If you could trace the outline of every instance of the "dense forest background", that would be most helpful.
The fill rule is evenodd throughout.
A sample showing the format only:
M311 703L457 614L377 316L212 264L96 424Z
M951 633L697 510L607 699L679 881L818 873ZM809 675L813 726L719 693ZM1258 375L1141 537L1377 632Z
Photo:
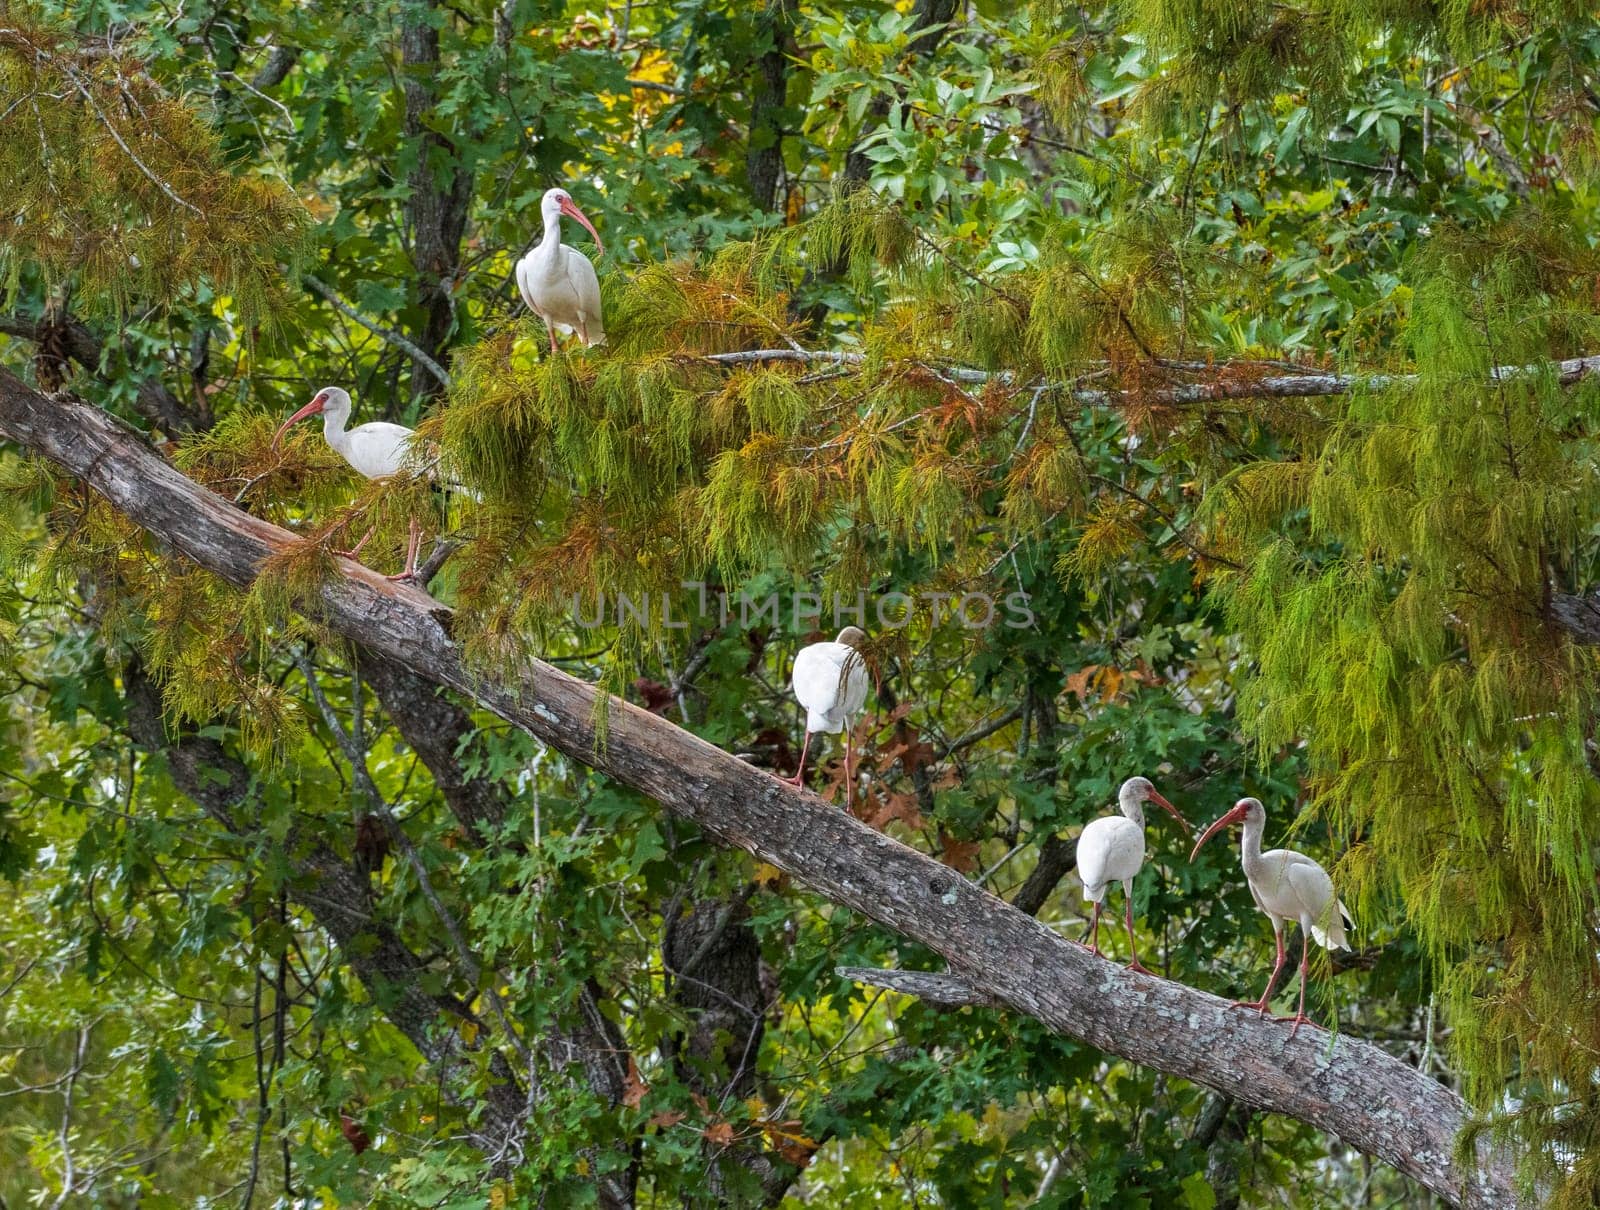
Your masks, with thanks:
M1072 837L1142 773L1200 827L1248 793L1268 804L1268 833L1323 860L1356 918L1356 951L1315 965L1313 1013L1460 1093L1539 1200L1591 1206L1600 1186L1600 755L1598 387L1586 355L1600 354L1600 22L1585 2L1142 0L1130 4L733 2L1 3L0 13L0 395L90 401L228 501L307 538L243 590L16 441L0 454L0 1206L383 1205L1426 1206L1437 1194L1308 1122L1129 1061L1153 1016L1118 1010L1128 1047L1096 1048L980 997L964 1006L877 988L837 968L945 969L937 953L699 828L603 772L608 711L593 756L559 750L337 630L305 602L371 520L370 567L397 571L411 515L450 535L429 587L483 685L536 655L776 774L793 772L804 722L786 689L794 651L834 619L718 610L718 599L868 594L873 682L855 815L1072 938L1085 929ZM1188 861L1189 838L1157 814L1135 899L1143 961L1166 977L1229 998L1259 992L1273 944L1227 845ZM608 344L552 355L510 278L550 186L565 186L599 227ZM274 450L275 426L326 384L350 390L358 419L419 424L481 501L358 480L308 426ZM967 625L952 602L1021 593L1029 624ZM843 802L842 744L823 738L813 788ZM660 608L588 624L598 597L654 601ZM914 601L892 627L871 611L890 592Z

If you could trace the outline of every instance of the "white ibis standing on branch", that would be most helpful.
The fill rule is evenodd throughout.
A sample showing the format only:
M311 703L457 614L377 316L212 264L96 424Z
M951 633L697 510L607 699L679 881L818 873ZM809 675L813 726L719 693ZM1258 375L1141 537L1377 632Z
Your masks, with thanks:
M352 408L348 391L336 386L320 389L312 400L283 423L273 438L272 447L276 448L289 428L302 419L319 414L323 416L325 441L355 470L368 479L377 480L395 475L406 469L415 432L410 428L387 422L368 422L351 429L345 428ZM408 541L408 554L404 572L387 578L398 580L408 579L415 575L422 533L416 519L412 517ZM356 559L375 530L375 526L350 550L337 552Z
M1137 959L1132 916L1132 884L1143 865L1145 852L1143 802L1154 801L1168 812L1189 832L1189 826L1177 809L1157 791L1149 780L1143 777L1132 777L1123 783L1119 792L1120 815L1097 818L1083 828L1077 843L1077 863L1085 900L1095 903L1088 949L1098 955L1098 927L1109 882L1122 882L1125 899L1125 922L1130 942L1130 970L1151 973Z
M544 228L544 238L517 262L514 273L524 303L546 323L552 352L556 351L555 332L576 333L587 347L605 342L598 279L591 261L581 253L560 243L560 225L562 214L573 218L583 225L594 239L598 256L604 256L603 245L592 224L564 189L554 188L544 193L541 205Z
M1214 822L1197 841L1190 860L1210 837L1234 823L1243 823L1241 848L1243 868L1254 903L1272 922L1276 939L1276 958L1273 971L1259 1001L1235 1001L1236 1006L1252 1007L1264 1015L1274 985L1285 963L1284 921L1298 921L1302 930L1301 986L1297 1011L1292 1017L1275 1018L1293 1022L1291 1038L1302 1024L1315 1024L1304 1014L1310 938L1329 950L1348 949L1345 927L1354 927L1343 904L1337 899L1330 877L1318 862L1296 851L1284 849L1261 851L1266 811L1258 798L1241 798L1230 811Z
M798 786L802 784L805 760L811 733L818 732L835 734L843 730L846 736L846 808L852 803L853 781L851 725L864 706L868 685L867 669L859 648L866 636L861 629L851 626L840 630L835 640L809 644L798 652L793 666L792 687L796 698L807 713L805 736L797 772L789 781Z

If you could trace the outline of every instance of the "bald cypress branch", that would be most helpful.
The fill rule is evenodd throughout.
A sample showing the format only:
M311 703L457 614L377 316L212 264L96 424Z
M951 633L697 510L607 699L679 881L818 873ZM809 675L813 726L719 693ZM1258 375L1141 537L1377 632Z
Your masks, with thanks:
M1133 401L1168 406L1260 398L1305 398L1339 396L1358 391L1378 391L1420 383L1419 376L1404 374L1339 374L1313 371L1285 372L1284 362L1225 362L1209 366L1178 362L1162 366L1179 373L1206 375L1207 380L1136 392L1117 391L1070 387L1071 398L1079 405L1105 407ZM703 361L726 366L789 362L855 366L865 363L865 354L823 350L761 349L705 355ZM1561 386L1570 386L1600 373L1600 355L1588 355L1555 362L1492 368L1486 376L1490 382L1552 374ZM941 373L956 382L973 384L995 381L1011 385L1013 374L958 366L940 368Z
M1452 1204L1472 1207L1511 1206L1519 1203L1510 1160L1479 1138L1470 1170L1458 1166L1453 1153L1468 1112L1459 1096L1367 1042L1308 1028L1292 1038L1280 1024L1231 1011L1223 999L1155 977L1134 974L1094 957L951 869L636 706L610 698L604 744L596 731L597 689L539 660L525 660L493 676L468 668L450 631L452 612L423 592L347 562L301 604L320 624L465 695L525 732L650 797L721 842L748 850L827 897L942 955L954 976L1055 1031L1136 1063L1208 1086L1249 1106L1298 1118L1399 1169ZM80 402L48 399L0 369L0 433L83 481L114 508L192 561L238 587L251 586L264 560L297 544L288 532L239 510L179 473L114 418Z

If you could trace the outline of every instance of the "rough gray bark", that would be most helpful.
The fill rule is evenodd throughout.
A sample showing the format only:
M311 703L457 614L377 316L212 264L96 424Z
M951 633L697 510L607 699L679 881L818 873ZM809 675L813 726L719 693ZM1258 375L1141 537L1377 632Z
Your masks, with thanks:
M779 205L779 184L782 173L782 111L786 103L788 58L794 51L792 20L792 0L768 0L756 22L761 37L768 43L754 62L752 70L751 115L746 158L747 177L753 202L763 210L776 210Z
M637 707L611 697L606 742L596 743L596 688L536 659L492 674L467 668L451 632L452 611L415 588L391 583L367 569L348 562L302 606L324 625L440 684L456 689L531 735L653 798L724 843L744 848L832 900L940 953L955 976L1058 1032L1132 1061L1199 1083L1253 1107L1298 1118L1399 1169L1453 1204L1502 1207L1518 1204L1510 1163L1481 1140L1471 1170L1459 1169L1451 1155L1467 1110L1457 1095L1369 1043L1311 1028L1293 1037L1280 1024L1231 1010L1223 999L1096 958L938 862ZM138 435L109 415L79 402L47 399L0 369L0 432L84 481L119 511L194 562L242 588L253 582L263 561L296 542L289 533L229 505L149 451Z
M835 973L842 978L916 997L938 1007L949 1008L997 1005L995 998L975 987L968 981L940 973L919 971L852 967L835 967Z
M437 361L444 364L455 328L453 287L460 263L460 248L474 185L473 174L462 165L456 147L429 122L435 102L434 79L440 63L440 33L430 20L433 5L419 2L406 6L401 21L402 85L405 105L404 126L407 137L415 142L417 160L409 178L411 194L406 207L418 300L426 316L416 341ZM432 396L442 389L428 368L413 359L413 391Z
M746 1099L757 1090L757 1063L765 1024L759 941L748 923L750 884L743 893L703 900L684 911L676 911L666 920L662 948L663 965L671 976L670 999L687 1016L687 1028L664 1039L662 1051L686 1085L714 1104ZM742 1145L729 1147L703 1142L707 1165L705 1194L719 1204L738 1204L738 1169L749 1173L761 1185L773 1180L784 1167L756 1148Z
M361 661L361 673L372 687L402 737L427 767L449 808L471 838L480 843L504 821L507 805L500 789L486 778L465 777L456 755L474 728L468 713L444 696L437 685L420 677L401 664L374 653L365 653Z
M300 48L287 45L273 45L263 66L251 82L251 86L258 91L274 88L286 79L301 54Z
M1202 1109L1193 1136L1194 1142L1207 1150L1206 1178L1216 1199L1215 1210L1238 1210L1241 1198L1239 1184L1239 1160L1249 1125L1250 1112L1226 1097L1214 1093Z
M679 1077L703 1095L744 1099L755 1090L757 1058L764 1029L763 1000L759 972L760 944L748 924L747 896L735 895L725 899L706 899L667 922L662 950L665 969L672 975L672 999L690 1018L686 1034L672 1040L669 1049Z
M1584 595L1552 594L1548 607L1548 615L1551 621L1569 634L1578 642L1588 645L1600 645L1600 591Z
M1074 868L1076 863L1076 839L1050 835L1041 847L1038 861L1021 888L1013 895L1011 902L1013 906L1031 916L1037 914L1062 878Z

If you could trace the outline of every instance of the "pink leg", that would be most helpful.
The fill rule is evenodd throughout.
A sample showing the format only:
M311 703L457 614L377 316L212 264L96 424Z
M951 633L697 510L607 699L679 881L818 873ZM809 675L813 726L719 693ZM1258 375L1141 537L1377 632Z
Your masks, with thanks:
M1130 885L1124 882L1125 906L1125 923L1130 943L1130 952L1132 959L1126 969L1148 974L1152 973L1140 963L1137 956L1132 914L1131 891Z
M848 812L851 808L854 782L852 767L852 732L847 723L846 732L846 752L845 756L846 776L845 786L846 790L846 797L845 808Z
M420 524L413 518L410 523L408 539L408 552L404 572L385 577L394 581L402 581L414 579L417 569L417 561L420 550L421 538Z
M546 321L551 353L554 354L558 352L554 326L548 321Z
M1098 948L1098 925L1102 909L1102 903L1096 900L1092 917L1090 939L1085 947L1089 952L1099 956L1100 952Z
M361 551L377 530L374 524L356 544L353 548L346 550L336 550L332 552L338 555L353 559L358 559Z
M809 744L810 730L805 733L799 764L796 774L790 778L781 779L798 787L803 784L803 778L804 764Z
M1281 924L1275 923L1276 955L1275 964L1266 986L1260 998L1252 1001L1234 1001L1232 1006L1255 1008L1259 1014L1264 1014L1267 1009L1274 986L1286 960L1286 952Z
M1293 1016L1274 1018L1281 1021L1292 1021L1291 1038L1295 1036L1300 1024L1316 1024L1305 1013L1305 998L1309 964L1308 951L1308 933L1302 924L1302 951L1300 992L1297 1012Z

